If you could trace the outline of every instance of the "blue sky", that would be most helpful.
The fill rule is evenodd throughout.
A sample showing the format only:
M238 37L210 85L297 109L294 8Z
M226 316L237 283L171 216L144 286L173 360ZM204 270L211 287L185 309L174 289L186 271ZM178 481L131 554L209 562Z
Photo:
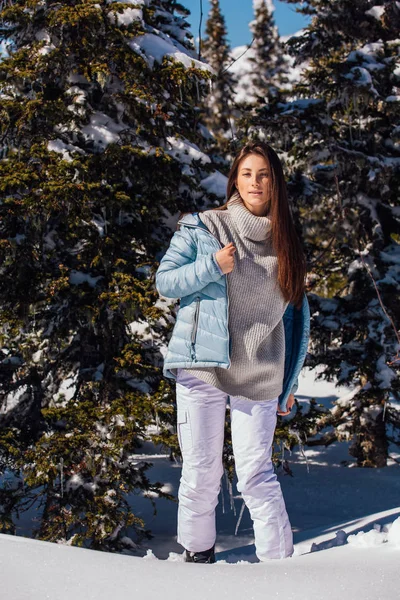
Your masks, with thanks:
M228 34L229 41L232 47L247 44L251 42L251 36L249 31L248 24L253 18L253 13L252 0L220 0L220 5L227 24ZM275 9L274 14L275 21L278 27L280 35L284 36L294 33L307 25L308 21L304 16L295 12L295 4L289 4L274 0ZM200 19L200 0L180 0L182 5L190 10L191 14L188 20L191 25L191 31L197 41ZM203 19L202 28L203 34L210 7L209 0L203 0Z

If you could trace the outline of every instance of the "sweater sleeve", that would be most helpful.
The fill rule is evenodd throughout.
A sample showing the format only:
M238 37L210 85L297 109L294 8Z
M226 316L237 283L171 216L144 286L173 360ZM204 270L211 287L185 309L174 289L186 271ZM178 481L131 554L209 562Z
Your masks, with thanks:
M221 275L224 275L224 273L220 267L218 262L216 258L216 251L212 256L215 263Z
M211 282L215 282L222 276L221 271L212 253L197 256L197 245L189 227L182 227L181 230L176 231L172 238L168 249L160 262L156 275L156 288L159 294L168 298L181 298L202 289Z

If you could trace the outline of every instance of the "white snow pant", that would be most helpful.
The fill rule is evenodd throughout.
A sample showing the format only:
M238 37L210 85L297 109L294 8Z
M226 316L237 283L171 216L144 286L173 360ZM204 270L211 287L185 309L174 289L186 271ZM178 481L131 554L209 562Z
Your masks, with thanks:
M278 399L262 401L250 401L231 396L178 368L176 386L177 412L177 432L183 459L182 472L178 494L178 531L177 540L185 549L194 552L210 549L216 541L215 509L217 505L223 471L222 459L226 402L230 398L231 432L237 479L237 489L241 493L253 521L256 551L259 560L284 558L293 555L293 537L280 485L272 464L272 446L277 417Z

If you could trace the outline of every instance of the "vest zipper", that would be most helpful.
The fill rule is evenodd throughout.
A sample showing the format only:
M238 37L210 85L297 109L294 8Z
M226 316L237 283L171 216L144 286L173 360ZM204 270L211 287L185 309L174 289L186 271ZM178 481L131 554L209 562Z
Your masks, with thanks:
M228 359L229 363L228 368L229 369L231 365L230 354L230 345L229 322L229 302L228 283L228 279L226 275L227 309L227 321L228 343ZM197 225L190 225L186 223L183 223L179 220L177 224L183 224L184 226L201 229L210 235L215 238L222 250L223 246L222 244L215 235L211 233L208 229L204 229L204 228ZM193 335L192 337L192 358L193 356L194 349L193 342ZM199 307L199 302L198 305Z

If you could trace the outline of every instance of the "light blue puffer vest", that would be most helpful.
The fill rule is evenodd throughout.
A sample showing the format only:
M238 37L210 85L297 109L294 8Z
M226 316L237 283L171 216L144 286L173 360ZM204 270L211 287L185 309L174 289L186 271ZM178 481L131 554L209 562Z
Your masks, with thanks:
M169 248L162 258L156 274L156 287L160 295L167 298L180 299L180 307L164 361L163 374L168 378L177 379L170 369L177 368L214 367L229 368L231 345L228 324L229 308L228 277L224 275L215 259L215 254L223 246L200 219L196 212L184 216L178 223L181 227L172 237ZM310 314L308 301L305 293L301 309L296 309L293 304L289 304L283 316L285 336L285 360L283 390L279 398L279 407L282 412L286 412L286 404L289 394L296 392L298 385L298 377L304 362L307 351L310 331Z

